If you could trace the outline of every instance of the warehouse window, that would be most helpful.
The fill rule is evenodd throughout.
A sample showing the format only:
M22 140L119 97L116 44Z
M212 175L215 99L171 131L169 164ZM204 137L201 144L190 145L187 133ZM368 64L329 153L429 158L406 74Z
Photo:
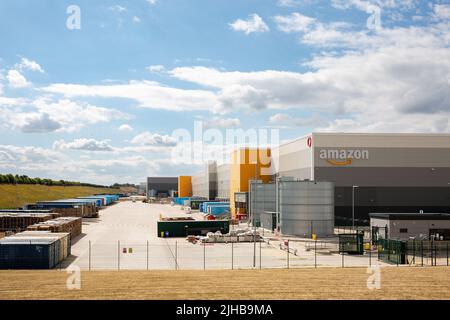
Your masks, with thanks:
M407 233L408 231L408 229L406 228L400 228L400 233Z

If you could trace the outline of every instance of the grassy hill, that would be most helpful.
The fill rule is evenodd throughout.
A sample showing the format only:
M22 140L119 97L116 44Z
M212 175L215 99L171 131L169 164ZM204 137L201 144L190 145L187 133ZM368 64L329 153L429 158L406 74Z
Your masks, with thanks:
M29 185L23 184L19 185L5 184L0 184L0 209L18 208L28 203L33 203L37 201L50 200L56 200L66 198L73 198L102 193L122 193L119 189L100 188L79 186L57 186L35 185Z

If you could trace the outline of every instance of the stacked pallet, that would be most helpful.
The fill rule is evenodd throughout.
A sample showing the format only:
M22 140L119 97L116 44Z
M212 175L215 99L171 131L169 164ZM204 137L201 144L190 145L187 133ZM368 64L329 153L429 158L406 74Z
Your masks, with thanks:
M28 226L27 231L49 231L53 233L69 233L72 239L78 236L82 233L82 217L59 217L61 218L54 219Z
M54 211L59 213L61 217L78 217L93 218L98 217L98 211L96 207L92 206L87 206L81 205L75 208L54 208Z
M5 231L10 231L19 232L27 229L28 226L38 223L44 222L53 219L57 216L59 216L54 213L36 213L26 212L22 213L14 212L0 212L0 230Z

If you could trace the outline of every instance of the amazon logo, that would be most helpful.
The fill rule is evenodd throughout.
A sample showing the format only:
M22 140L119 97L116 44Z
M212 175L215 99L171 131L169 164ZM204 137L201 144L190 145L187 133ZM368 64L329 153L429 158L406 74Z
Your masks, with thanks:
M354 160L369 160L369 150L351 149L321 149L319 152L319 158L326 161L330 164L334 166L347 166L352 164Z

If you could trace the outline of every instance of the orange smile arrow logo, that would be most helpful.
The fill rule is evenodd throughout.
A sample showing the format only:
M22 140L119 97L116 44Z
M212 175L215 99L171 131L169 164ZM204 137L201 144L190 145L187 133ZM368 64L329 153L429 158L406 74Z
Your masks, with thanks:
M352 159L347 159L342 161L332 160L325 160L332 165L339 166L351 165L352 163Z

